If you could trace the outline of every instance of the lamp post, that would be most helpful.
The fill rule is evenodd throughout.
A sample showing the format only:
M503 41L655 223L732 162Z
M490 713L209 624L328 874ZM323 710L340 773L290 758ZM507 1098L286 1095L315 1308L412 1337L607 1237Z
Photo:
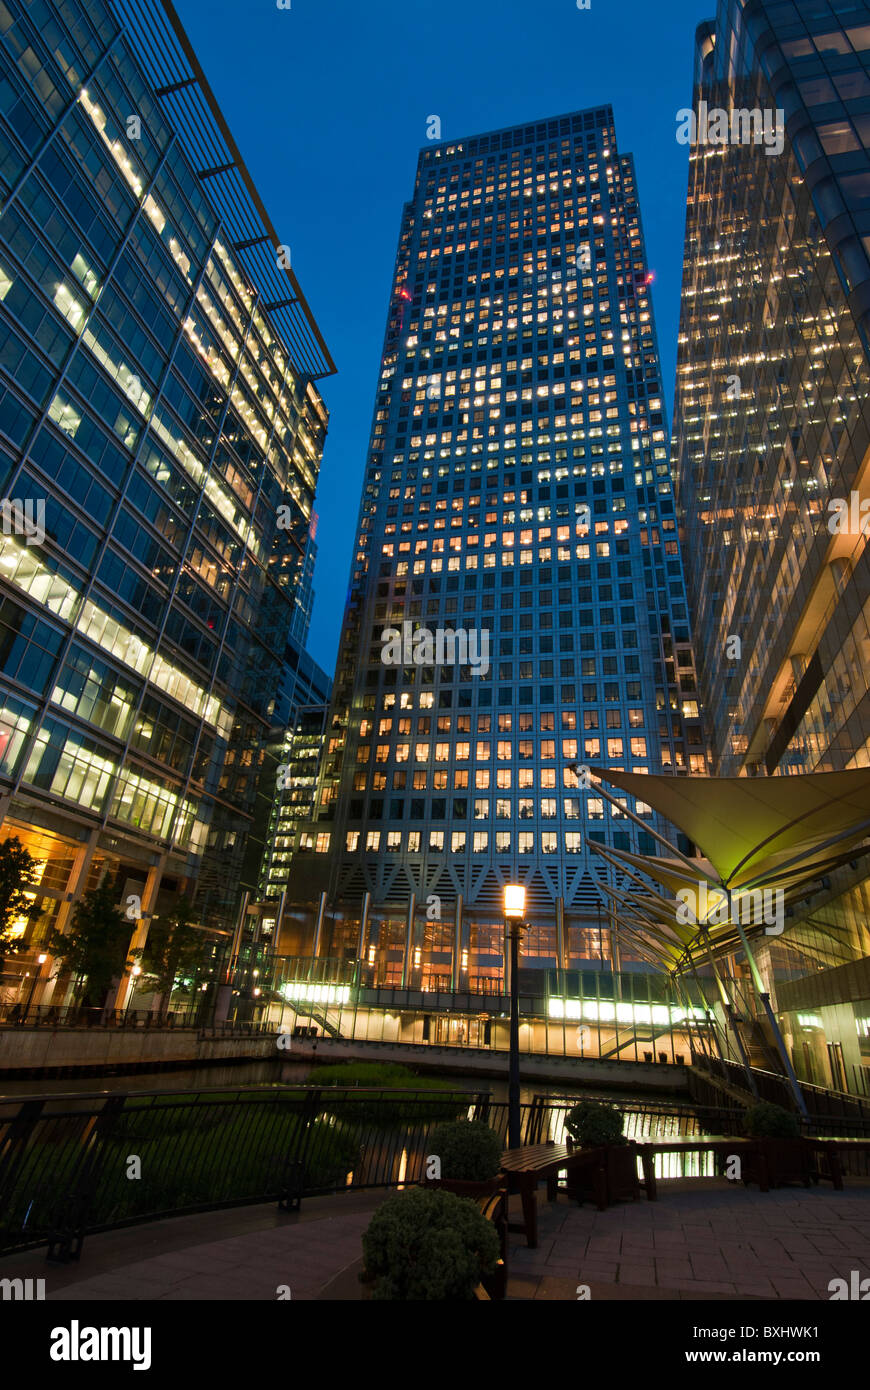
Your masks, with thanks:
M137 964L131 967L131 985L129 994L124 1012L125 1022L133 1000L138 979L142 972L142 967Z
M520 1148L521 1138L519 1047L519 1004L518 981L519 945L520 933L524 929L525 899L525 889L522 885L509 884L504 887L504 915L507 923L510 942L510 1011L508 1145L510 1149Z
M34 971L29 991L22 1022L25 1022L28 1016L36 986L39 977L41 973L41 968L47 958L47 954L40 954L37 959L38 965Z

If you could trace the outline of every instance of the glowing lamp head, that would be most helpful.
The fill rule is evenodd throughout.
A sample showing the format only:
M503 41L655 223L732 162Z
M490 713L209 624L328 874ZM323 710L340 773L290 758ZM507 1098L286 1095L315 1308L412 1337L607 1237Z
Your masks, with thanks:
M509 884L504 886L504 916L509 919L520 919L524 916L525 908L525 888L521 885Z

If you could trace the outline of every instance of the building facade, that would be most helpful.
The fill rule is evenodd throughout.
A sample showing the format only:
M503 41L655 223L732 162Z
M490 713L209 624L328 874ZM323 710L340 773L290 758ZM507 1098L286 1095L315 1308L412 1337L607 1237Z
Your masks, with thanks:
M42 914L31 936L34 951L50 926L67 929L79 895L105 873L141 901L134 939L141 945L162 890L195 892L199 923L224 932L233 927L248 831L305 555L327 414L315 382L333 367L295 276L282 262L281 246L174 13L159 3L12 3L0 16L2 168L0 172L0 455L4 523L0 546L0 836L18 835L39 861Z
M698 29L693 108L697 119L691 144L673 460L699 674L714 771L727 776L787 775L865 767L870 757L870 563L863 520L870 489L870 6L837 1L794 4L721 1L716 18ZM768 984L787 1013L781 1018L800 1076L839 1086L859 1069L867 1052L866 958L869 954L867 861L860 857L819 882L806 906L811 952L794 950L787 933L762 956Z
M618 151L611 109L604 107L423 149L412 194L402 217L316 816L298 835L290 892L296 903L319 902L317 946L337 957L360 956L381 984L483 988L503 978L502 884L523 881L532 924L524 945L527 966L611 965L619 953L596 883L608 868L590 854L589 841L650 850L653 841L597 795L587 769L599 763L684 774L705 768L650 285L632 157Z
M312 848L310 824L314 816L316 792L323 753L329 708L328 699L331 683L327 681L323 703L296 705L278 749L277 796L273 803L262 867L259 892L262 900L280 900L288 888L293 854L299 847L304 852ZM309 837L299 845L303 827Z

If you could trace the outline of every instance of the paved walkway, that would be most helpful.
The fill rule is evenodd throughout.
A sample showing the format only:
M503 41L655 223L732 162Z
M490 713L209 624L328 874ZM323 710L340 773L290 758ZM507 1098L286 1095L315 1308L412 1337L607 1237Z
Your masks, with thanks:
M46 1279L46 1300L210 1300L277 1300L279 1287L289 1287L291 1300L314 1301L324 1287L361 1259L361 1237L375 1208L388 1194L367 1192L304 1200L301 1214L281 1214L273 1204L181 1217L86 1237L80 1262L63 1265L47 1264L41 1251L0 1259L0 1278L30 1277Z
M577 1284L589 1285L592 1298L706 1298L829 1299L829 1280L849 1277L851 1269L870 1277L870 1185L852 1179L841 1193L827 1187L778 1189L765 1194L712 1179L659 1183L660 1200L619 1204L602 1212L561 1199L554 1205L539 1201L539 1249L513 1248L510 1265L512 1297L577 1299Z
M562 1198L551 1206L540 1189L539 1249L529 1251L520 1235L511 1239L509 1298L516 1300L577 1300L577 1285L588 1285L592 1299L828 1299L831 1278L870 1277L870 1185L853 1180L845 1190L787 1188L765 1194L713 1180L685 1180L659 1184L660 1201L621 1204L600 1213ZM47 1300L277 1300L279 1286L289 1287L292 1300L355 1300L360 1298L361 1238L375 1208L389 1194L362 1192L304 1201L300 1215L282 1214L272 1205L201 1214L88 1237L79 1264L49 1265L40 1252L0 1260L0 1277L45 1277Z

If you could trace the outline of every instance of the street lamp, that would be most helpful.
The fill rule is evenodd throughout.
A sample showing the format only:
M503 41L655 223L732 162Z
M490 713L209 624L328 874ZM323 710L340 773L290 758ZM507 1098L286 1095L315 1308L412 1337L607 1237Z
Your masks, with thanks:
M41 972L41 968L47 959L47 954L40 954L37 959L38 963L38 968L34 971L29 991L24 1013L23 1022L27 1019L30 1009L36 985Z
M142 967L137 964L131 967L131 985L129 994L124 1012L126 1018L132 1003L139 977L142 973Z
M519 946L520 932L524 930L525 898L525 888L521 885L509 884L504 886L504 911L510 942L510 1005L508 1145L510 1149L520 1148L521 1139L519 1047L519 1005L518 982Z

